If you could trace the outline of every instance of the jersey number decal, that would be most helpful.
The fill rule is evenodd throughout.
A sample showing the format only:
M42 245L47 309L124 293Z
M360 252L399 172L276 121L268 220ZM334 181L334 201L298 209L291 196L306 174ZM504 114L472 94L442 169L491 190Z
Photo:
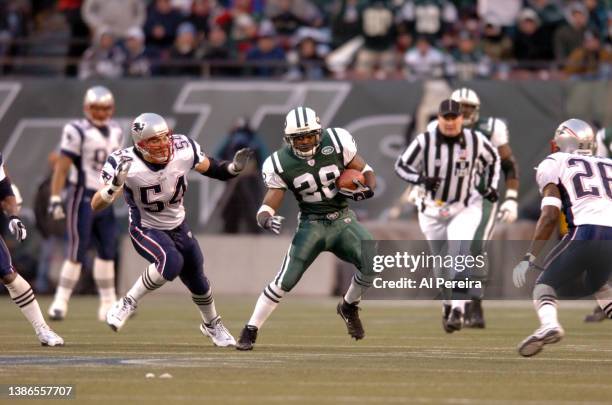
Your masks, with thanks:
M337 190L335 186L335 179L340 176L339 168L335 165L330 165L320 168L317 179L310 173L305 173L295 178L293 184L295 188L301 195L303 202L319 202L323 201L323 197L321 193L328 199L332 199L337 194Z
M163 201L151 201L150 198L162 192L161 184L157 184L152 186L140 187L140 197L146 211L153 213L161 212L166 206ZM179 204L182 200L187 188L184 176L180 176L177 180L174 193L172 197L168 202L167 205L174 205Z
M601 192L599 186L600 184L603 188L608 198L612 200L612 190L611 186L612 178L612 164L601 161L596 163L597 172L593 171L593 166L589 161L578 158L572 158L568 160L568 166L573 167L578 165L582 165L583 171L577 172L571 179L578 199L591 196L594 197L601 197ZM590 184L589 186L585 185L585 180L591 179L598 176L599 184Z

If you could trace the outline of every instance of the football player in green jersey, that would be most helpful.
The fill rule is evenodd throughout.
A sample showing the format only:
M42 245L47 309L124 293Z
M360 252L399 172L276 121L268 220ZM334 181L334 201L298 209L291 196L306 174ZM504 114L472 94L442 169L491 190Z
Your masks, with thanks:
M362 251L362 240L372 240L371 234L357 221L354 213L349 210L347 199L358 201L373 197L376 179L372 169L357 152L356 144L349 132L341 128L322 128L315 111L306 107L297 107L286 115L284 138L287 145L273 153L264 163L262 172L268 190L256 218L259 226L276 234L280 233L283 217L276 214L287 191L291 191L298 202L300 211L298 228L278 273L259 297L250 320L243 329L236 348L240 350L251 350L256 340L258 330L274 310L284 295L294 287L311 264L321 252L330 251L339 258L355 265L357 269L347 292L337 307L337 312L344 321L350 336L357 340L362 339L365 335L358 313L361 296L371 285L375 275L368 265L367 252ZM344 169L355 169L364 173L365 183L354 180L356 186L354 190L336 188L336 180Z
M464 116L464 126L480 132L486 136L497 149L501 160L501 167L504 174L506 191L504 200L498 210L498 203L483 199L483 213L481 221L473 239L472 253L476 255L484 251L486 243L491 237L496 219L508 224L516 221L518 214L518 200L519 179L518 166L509 143L509 129L503 120L493 117L480 117L480 99L474 90L463 87L453 91L450 98L461 104L462 115ZM466 304L465 313L465 327L484 328L485 323L480 295L482 291L474 291L472 300ZM428 130L437 127L437 121L433 121L427 125Z

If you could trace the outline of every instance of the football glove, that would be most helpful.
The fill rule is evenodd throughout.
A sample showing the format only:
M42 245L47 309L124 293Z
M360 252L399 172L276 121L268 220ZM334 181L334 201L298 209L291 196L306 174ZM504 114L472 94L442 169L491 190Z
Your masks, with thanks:
M27 235L26 229L23 223L19 217L15 216L9 216L9 222L8 227L11 234L15 236L15 238L19 243L26 239Z
M527 253L521 262L514 267L513 272L513 282L516 288L520 288L524 286L526 281L526 275L529 270L535 268L534 262L536 257L529 253Z
M263 226L263 228L275 234L279 234L282 226L282 222L284 218L285 217L274 215L267 218Z
M490 187L482 193L482 196L486 199L493 203L497 202L499 198L499 195L496 189Z
M372 189L366 185L362 183L357 179L353 179L353 183L358 187L353 190L345 188L340 188L339 193L356 201L364 200L373 197L374 193Z
M499 221L509 224L515 222L517 218L518 214L518 205L516 200L512 198L505 199L500 208L497 218Z
M421 175L418 180L418 184L419 183L423 184L426 190L426 191L434 193L437 191L441 183L441 179L438 177L428 177Z
M131 158L123 157L120 161L116 168L111 181L111 184L113 191L116 191L123 187L124 184L131 166L132 162Z
M57 195L51 195L48 206L48 212L51 217L55 220L61 220L65 218L65 214L61 197Z
M234 156L233 160L231 164L231 168L234 173L240 173L246 166L252 154L252 149L248 148L244 148L237 151Z

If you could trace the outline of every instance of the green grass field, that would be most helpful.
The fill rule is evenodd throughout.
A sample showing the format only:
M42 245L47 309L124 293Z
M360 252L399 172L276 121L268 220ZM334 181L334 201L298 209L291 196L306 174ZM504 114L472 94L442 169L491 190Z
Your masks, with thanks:
M136 315L118 335L95 319L97 300L92 297L73 299L68 320L52 325L67 340L64 348L42 348L19 312L6 296L0 310L2 351L0 355L0 384L71 384L76 386L76 399L70 403L144 403L148 404L205 403L418 403L483 404L536 403L563 404L608 403L612 402L612 322L592 325L582 324L582 317L590 308L592 302L561 304L561 320L568 334L562 342L549 346L538 356L526 360L516 353L515 345L537 326L536 316L529 303L489 303L485 308L488 324L486 330L464 330L449 336L441 330L439 303L365 301L361 313L367 336L363 341L355 342L349 339L342 321L335 313L336 299L309 299L288 296L262 330L254 352L239 352L231 348L215 348L198 330L198 314L187 296L152 296L144 298ZM217 297L217 308L236 338L249 315L256 298ZM172 379L145 379L147 372L172 374ZM10 401L3 392L0 403L27 403ZM45 311L50 300L43 298L40 304Z

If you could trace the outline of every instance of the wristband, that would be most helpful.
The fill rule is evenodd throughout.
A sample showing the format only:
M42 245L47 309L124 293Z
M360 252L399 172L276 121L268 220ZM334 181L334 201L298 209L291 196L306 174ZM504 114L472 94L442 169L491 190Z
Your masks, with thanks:
M517 200L518 196L518 191L513 189L508 189L506 190L505 199L508 199Z
M562 205L562 201L559 198L551 196L547 196L542 199L541 204L541 209L545 206L553 206L559 209L561 209Z

